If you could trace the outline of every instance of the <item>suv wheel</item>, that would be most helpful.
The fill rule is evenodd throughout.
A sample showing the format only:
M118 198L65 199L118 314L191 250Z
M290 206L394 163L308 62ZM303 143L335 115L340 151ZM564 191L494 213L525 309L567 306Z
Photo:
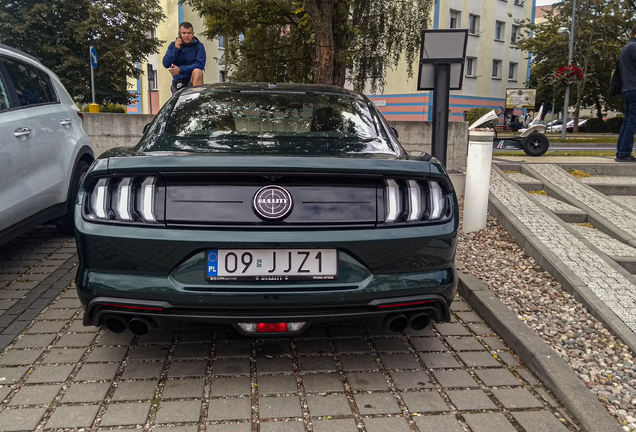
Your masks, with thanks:
M70 235L74 234L74 218L75 204L80 185L88 170L89 164L85 161L80 159L75 169L72 180L69 196L66 204L67 208L66 214L62 217L57 225L58 232L59 231L64 234Z

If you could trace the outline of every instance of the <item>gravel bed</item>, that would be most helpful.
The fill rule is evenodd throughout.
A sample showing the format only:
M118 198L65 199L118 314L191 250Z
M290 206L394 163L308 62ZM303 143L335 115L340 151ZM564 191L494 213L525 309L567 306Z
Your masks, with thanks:
M625 431L636 431L636 368L633 355L629 348L617 339L603 324L590 314L582 304L564 290L562 286L530 257L524 251L497 221L489 213L486 228L480 231L467 234L460 231L456 258L466 267L464 271L472 273L494 293L567 362L582 381L616 419Z

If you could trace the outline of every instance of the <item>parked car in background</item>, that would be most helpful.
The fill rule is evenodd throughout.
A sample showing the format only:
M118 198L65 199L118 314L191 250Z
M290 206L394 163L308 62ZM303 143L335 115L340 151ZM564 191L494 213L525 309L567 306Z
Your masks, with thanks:
M140 336L156 325L161 329L180 323L226 323L247 335L303 333L312 323L363 320L385 324L391 331L422 330L432 321L448 322L457 282L454 263L459 221L456 194L442 164L428 154L414 159L400 146L395 133L367 96L341 88L315 85L226 83L189 88L175 94L161 109L136 147L115 149L101 156L89 171L80 192L76 212L79 263L76 283L86 325L105 326L113 332L129 331Z
M80 183L93 160L93 147L83 130L81 114L70 96L54 73L45 67L36 59L20 51L0 44L0 244L4 244L19 235L43 223L54 222L63 233L71 234L74 230L75 200Z
M557 119L550 121L546 126L546 132L560 132L562 131L563 119ZM568 122L572 121L570 120L572 119L568 118Z
M578 126L579 126L578 131L581 132L586 132L586 125L588 118L583 118L585 119L579 119ZM573 132L574 130L574 120L570 120L572 121L568 122L567 129L568 132Z
M547 124L547 132L562 132L563 127L563 123L562 119L555 119ZM585 119L579 119L579 132L586 132L586 128L585 126L588 119L584 118ZM567 125L567 132L573 132L574 126L574 119L569 118Z

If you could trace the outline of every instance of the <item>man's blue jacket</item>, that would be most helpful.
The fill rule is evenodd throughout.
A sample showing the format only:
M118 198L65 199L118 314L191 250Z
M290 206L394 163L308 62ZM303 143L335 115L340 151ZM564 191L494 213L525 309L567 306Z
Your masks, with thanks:
M186 45L182 42L180 49L176 49L174 41L170 44L163 59L163 67L168 68L173 64L180 67L180 74L173 77L173 81L178 82L189 82L191 77L192 71L197 68L203 70L206 63L206 54L204 46L195 36L192 42Z
M636 90L636 37L632 37L623 48L619 60L619 66L622 79L622 93Z

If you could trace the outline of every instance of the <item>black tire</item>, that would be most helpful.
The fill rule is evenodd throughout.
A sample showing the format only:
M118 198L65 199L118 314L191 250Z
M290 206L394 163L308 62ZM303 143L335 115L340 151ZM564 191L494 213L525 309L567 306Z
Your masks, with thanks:
M524 141L522 146L523 150L527 155L532 156L540 156L546 153L549 147L549 141L547 137L542 133L537 132L533 132L526 137Z
M80 160L75 168L71 182L71 186L68 199L66 204L67 206L67 211L65 215L60 218L60 220L56 226L59 232L68 235L74 234L75 228L74 221L75 203L80 185L86 174L89 167L89 163L83 160Z

